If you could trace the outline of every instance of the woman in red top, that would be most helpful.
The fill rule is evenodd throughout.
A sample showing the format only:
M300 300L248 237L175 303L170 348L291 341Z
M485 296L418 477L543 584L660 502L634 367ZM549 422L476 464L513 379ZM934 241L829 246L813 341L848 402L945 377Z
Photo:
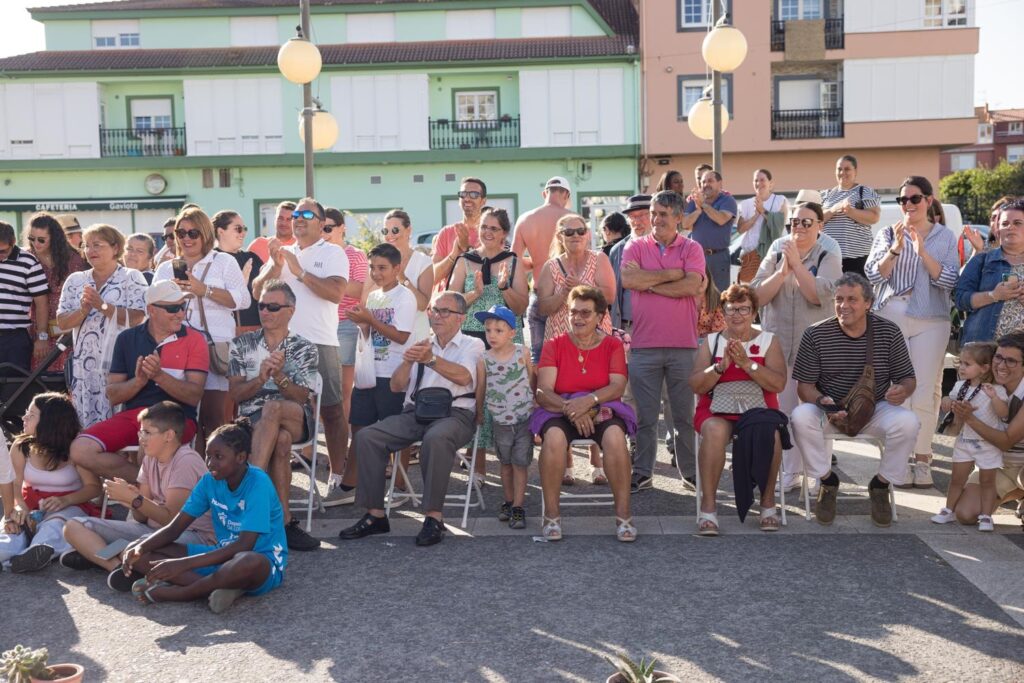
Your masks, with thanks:
M599 289L581 284L568 293L569 331L552 338L544 344L538 371L536 421L531 419L531 429L543 438L539 463L545 511L541 535L554 542L562 537L559 509L562 469L570 442L577 439L592 439L599 443L604 454L605 471L614 497L618 541L633 542L637 536L630 514L630 464L626 441L626 431L635 431L635 416L620 400L626 387L627 375L624 347L620 340L599 330L598 326L608 310L607 300Z
M732 437L733 425L741 414L714 413L711 408L714 388L729 382L752 381L760 387L764 403L763 407L778 409L777 393L784 389L787 381L787 368L780 344L770 332L761 331L753 327L753 320L758 308L758 297L751 286L735 284L722 293L720 301L725 313L726 327L722 332L709 335L698 350L690 380L691 388L699 397L694 416L694 428L701 436L698 458L701 489L701 509L698 515L698 534L713 536L719 533L715 497L725 462L725 450ZM760 528L765 531L775 531L779 528L774 499L774 490L781 457L781 444L776 435L775 453L769 475L770 484L761 494Z

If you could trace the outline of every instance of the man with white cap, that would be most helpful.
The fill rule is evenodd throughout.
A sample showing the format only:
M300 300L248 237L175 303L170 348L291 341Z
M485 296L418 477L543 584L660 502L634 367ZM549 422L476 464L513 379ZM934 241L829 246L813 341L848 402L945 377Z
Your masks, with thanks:
M128 447L139 445L137 416L141 411L162 401L175 401L183 407L187 419L181 443L189 443L196 431L196 409L203 394L209 363L206 339L199 331L183 325L189 298L174 281L162 280L153 283L145 292L147 320L120 333L115 343L106 390L111 405L123 404L123 409L112 417L86 429L71 443L70 454L73 463L108 479L118 478L135 483L139 472L139 464L130 462L118 452Z
M76 216L72 214L61 214L55 217L61 226L70 245L77 251L81 249L82 237L82 228Z
M558 220L572 211L568 208L571 195L571 189L568 181L564 177L554 176L547 181L542 192L543 201L542 205L523 214L517 220L513 236L512 251L520 258L520 262L528 273L532 272L535 260L538 268L548 259ZM531 351L534 362L538 362L543 342L546 317L539 314L535 292L531 292L529 303L526 314L530 329Z

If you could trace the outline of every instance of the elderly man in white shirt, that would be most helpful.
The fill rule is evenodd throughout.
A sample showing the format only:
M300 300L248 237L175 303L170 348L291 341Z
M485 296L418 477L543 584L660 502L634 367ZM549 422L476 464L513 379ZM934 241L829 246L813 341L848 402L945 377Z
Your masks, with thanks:
M353 442L358 453L359 482L356 503L367 508L367 513L354 525L341 531L339 538L349 540L391 531L384 510L386 479L385 472L389 455L417 441L422 441L420 448L420 465L424 482L423 502L425 521L416 541L416 545L427 546L440 542L444 537L443 508L455 452L471 440L475 429L476 406L477 364L484 350L483 341L465 335L460 331L468 306L462 294L446 290L428 310L433 336L411 346L404 352L403 361L391 378L391 390L407 392L403 412L385 419L358 432ZM418 422L415 413L415 393L430 386L450 390L453 398L450 416L425 424Z

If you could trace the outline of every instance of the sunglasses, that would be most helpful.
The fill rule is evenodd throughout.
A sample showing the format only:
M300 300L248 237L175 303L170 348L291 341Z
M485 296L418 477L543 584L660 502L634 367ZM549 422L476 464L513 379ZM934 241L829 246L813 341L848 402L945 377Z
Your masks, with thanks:
M191 229L187 230L181 229L177 229L174 233L177 239L185 239L186 237L191 240L195 240L201 238L201 232L197 229Z
M387 236L390 230L390 235L397 235L401 232L401 228L393 225L390 229L386 227L382 228L381 233L383 236Z
M589 228L583 227L577 228L572 228L560 230L560 234L567 237L575 235L578 236L582 236L586 234Z
M46 244L48 240L44 237L39 237L29 236L28 239L29 243Z
M293 306L289 304L267 303L260 302L258 305L258 309L261 311L268 311L272 313L278 312L284 308L289 308Z
M239 234L246 234L248 231L248 227L243 225L241 226L236 226L234 227L234 231Z
M801 227L807 229L811 228L816 222L816 219L806 218L801 219L791 219L787 226L791 229L796 229Z
M911 196L898 196L895 200L900 206L904 206L909 203L916 205L920 204L926 197L922 194L919 194Z
M304 220L320 219L320 216L314 212L310 210L295 210L291 215L293 219L303 218Z
M175 239L175 235L173 231L164 235L164 241L167 242L173 242Z
M156 303L151 305L155 306L153 307L159 308L170 314L177 314L183 311L187 308L187 303L173 304L162 304Z
M461 199L467 199L465 198L474 199L479 199L484 195L478 191L460 191L457 196Z

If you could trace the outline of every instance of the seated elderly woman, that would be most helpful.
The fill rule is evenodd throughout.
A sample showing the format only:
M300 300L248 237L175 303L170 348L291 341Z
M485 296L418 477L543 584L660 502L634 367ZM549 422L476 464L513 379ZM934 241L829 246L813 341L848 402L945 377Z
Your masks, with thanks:
M716 509L716 493L725 462L725 450L743 413L755 408L778 409L778 394L785 388L787 376L781 345L772 333L753 328L753 318L758 309L758 298L752 286L733 284L722 294L720 300L725 313L726 327L722 332L709 335L698 350L689 385L699 397L694 416L694 428L702 436L698 455L701 493L701 503L698 515L698 534L717 537L719 530ZM767 474L767 481L759 481L761 510L760 527L762 531L777 531L779 526L774 499L775 485L781 459L781 442L777 431L774 451ZM751 491L740 491L737 485L737 502ZM741 507L741 519L746 512Z
M542 533L547 540L556 541L562 538L559 510L562 470L570 443L578 439L591 439L599 444L604 454L605 471L614 499L618 540L624 542L635 541L637 533L630 514L630 464L625 434L635 434L636 420L633 410L621 402L627 379L625 352L620 339L597 329L608 310L608 303L600 289L580 284L568 293L569 330L545 342L538 368L537 393L538 406L530 420L530 431L543 437L539 463L545 510Z

